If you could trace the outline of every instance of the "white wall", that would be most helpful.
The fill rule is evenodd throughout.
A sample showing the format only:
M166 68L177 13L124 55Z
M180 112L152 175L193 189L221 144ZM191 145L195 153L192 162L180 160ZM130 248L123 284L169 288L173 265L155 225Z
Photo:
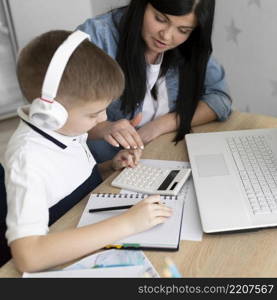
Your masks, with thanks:
M95 0L91 0L93 15L98 15L104 13L117 7L119 7L125 5L131 1L127 0L104 0L100 1Z
M18 105L22 104L23 100L20 93L16 77L15 70L15 63L7 25L6 19L5 19L3 6L0 0L0 119L5 116L9 116L14 114Z
M60 29L74 30L79 24L83 23L86 19L114 8L126 4L128 0L49 0L3 0L10 8L11 14L8 19L10 22L10 33L7 27L8 23L5 18L2 0L0 0L0 92L0 119L16 112L16 108L24 103L24 101L20 93L15 72L15 61L12 48L15 54L32 39L38 35L49 30Z
M49 30L61 29L74 30L79 24L83 23L86 19L110 10L113 8L126 4L128 0L62 0L8 0L11 12L13 25L15 30L15 37L17 44L19 50L33 38L38 35Z
M277 20L277 0L217 0L216 14L214 32L214 51L215 55L225 67L228 79L231 89L234 101L235 108L242 111L271 115L277 117L277 61L276 57L277 49L277 40L276 36Z
M60 29L73 30L87 18L92 16L91 0L83 0L79 1L73 0L19 0L9 0L8 2L10 6L12 22L15 30L15 36L18 48L20 49L36 36L50 30Z
M0 0L0 22L3 22L4 18L4 10L2 2Z
M277 41L275 32L277 27L277 0L217 0L214 34L214 54L225 68L234 101L234 107L238 110L277 116L277 61L275 57L277 52ZM47 30L60 28L67 29L72 29L89 17L99 14L116 7L127 4L130 0L19 0L9 0L12 7L20 46L24 44L36 35ZM0 3L0 115L16 106L15 98L19 97L14 68L15 64L11 54L11 47L5 25L2 3Z

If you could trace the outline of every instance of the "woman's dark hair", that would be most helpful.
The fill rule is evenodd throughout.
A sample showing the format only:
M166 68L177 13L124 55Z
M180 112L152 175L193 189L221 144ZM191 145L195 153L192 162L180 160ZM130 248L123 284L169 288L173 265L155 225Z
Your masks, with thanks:
M197 18L198 24L191 34L188 40L176 48L165 52L160 76L164 76L170 67L179 70L179 90L177 98L176 107L177 118L180 124L175 138L175 142L182 140L185 134L191 131L191 122L198 103L203 93L204 83L207 65L210 56L212 52L212 45L211 38L213 25L215 5L215 0L131 0L130 4L125 8L126 10L119 26L120 37L117 56L117 60L124 71L126 82L125 90L121 98L122 102L121 110L127 113L134 113L136 106L144 100L146 91L146 65L145 52L146 46L141 33L144 17L145 10L148 4L150 4L161 13L178 16L185 15L194 12Z

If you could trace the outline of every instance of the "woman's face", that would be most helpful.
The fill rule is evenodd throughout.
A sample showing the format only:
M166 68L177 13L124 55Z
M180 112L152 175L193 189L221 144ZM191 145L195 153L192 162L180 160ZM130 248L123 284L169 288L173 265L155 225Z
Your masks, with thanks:
M169 15L161 13L154 8L151 4L148 4L145 12L143 25L142 32L142 36L147 46L147 53L155 54L157 55L164 52L177 47L188 39L193 30L197 25L197 20L195 14L193 13L181 16L177 16Z

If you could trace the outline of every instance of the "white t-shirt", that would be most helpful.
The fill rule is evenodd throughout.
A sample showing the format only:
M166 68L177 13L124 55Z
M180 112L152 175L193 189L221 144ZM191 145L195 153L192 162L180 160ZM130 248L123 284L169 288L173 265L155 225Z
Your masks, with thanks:
M62 144L67 148L63 149L31 128L26 122L21 121L17 129L9 142L5 156L5 181L7 193L8 212L6 221L8 229L6 235L9 244L16 239L28 236L39 235L44 235L48 233L49 208L56 204L61 200L72 193L76 189L91 175L92 170L96 163L86 144L87 134L74 137L65 136L56 132L38 128ZM20 117L31 124L28 118L28 105L18 110Z
M165 77L158 78L160 73L161 66L163 59L163 55L160 56L155 64L147 64L147 88L142 110L142 120L138 127L140 127L162 115L169 113L169 106L168 95L166 86ZM157 94L158 96L156 101L151 95L151 91L155 84L157 89Z

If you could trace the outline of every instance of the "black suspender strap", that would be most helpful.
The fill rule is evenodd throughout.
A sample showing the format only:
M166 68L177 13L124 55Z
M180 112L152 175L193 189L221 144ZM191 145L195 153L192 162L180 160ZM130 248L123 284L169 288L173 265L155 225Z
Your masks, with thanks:
M58 219L62 216L70 209L79 202L93 190L100 184L101 184L103 180L102 179L98 169L98 165L95 165L89 178L85 179L87 180L82 184L69 195L53 206L49 209L49 226L51 225Z
M55 144L59 147L66 150L67 146L60 142L56 139L46 133L33 125L26 121L22 119L20 119L24 122L35 131L47 139Z

